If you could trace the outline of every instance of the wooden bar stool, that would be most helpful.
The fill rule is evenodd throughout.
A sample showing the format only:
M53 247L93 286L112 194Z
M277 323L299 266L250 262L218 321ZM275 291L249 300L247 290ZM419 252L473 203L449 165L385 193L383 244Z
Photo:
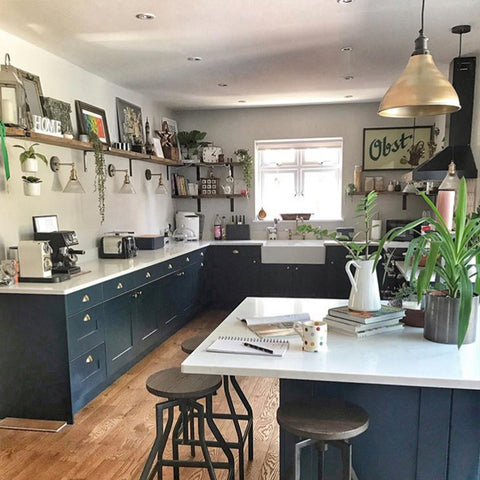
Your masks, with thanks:
M239 479L244 480L244 467L245 469L244 447L248 440L248 459L253 461L253 410L235 377L223 375L223 386L227 402L229 409L229 413L221 413L213 412L213 419L227 419L233 422L237 438L236 442L227 442L227 446L232 449L237 449L239 453ZM192 337L184 341L181 346L182 351L188 354L192 353L207 337L206 335L202 336L201 335ZM246 412L245 414L241 414L237 413L232 398L229 385L231 383ZM240 421L246 421L243 430Z
M139 480L150 480L157 474L159 480L161 480L163 466L172 466L175 480L179 480L179 467L207 468L211 480L216 480L215 468L228 469L228 480L232 480L234 476L234 459L231 451L223 438L214 421L212 413L212 396L221 385L222 381L221 377L217 375L208 375L186 374L181 372L180 368L171 368L154 373L147 379L146 388L151 394L168 399L156 404L156 437ZM205 461L179 460L179 445L200 445ZM207 446L221 447L227 458L227 462L212 462ZM174 427L172 435L172 459L164 459L165 448L173 425L175 407L179 407L179 415ZM192 416L191 411L197 420L198 432L198 439L194 438L193 432L188 433L188 420ZM214 441L205 441L205 419L216 440ZM163 422L165 409L168 413L165 428ZM205 398L205 407L196 400Z
M320 397L308 402L294 402L283 405L277 410L277 420L281 428L303 439L295 444L295 480L300 480L301 476L300 467L301 449L314 444L319 452L319 479L324 480L324 455L329 444L341 450L343 469L342 480L359 480L352 467L352 446L348 441L362 433L368 428L369 420L368 414L359 406L341 399Z

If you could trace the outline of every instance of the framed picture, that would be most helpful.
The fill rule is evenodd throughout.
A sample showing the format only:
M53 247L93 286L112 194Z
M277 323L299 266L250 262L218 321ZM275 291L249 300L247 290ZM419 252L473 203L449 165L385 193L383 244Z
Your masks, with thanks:
M100 141L106 145L110 145L110 140L107 123L106 114L104 110L75 99L75 104L79 134L88 134L92 132L96 133Z
M41 98L44 114L47 118L60 121L62 134L73 134L73 129L70 115L71 113L71 107L70 103L59 100L49 97L42 97Z
M164 156L161 144L161 142L160 138L154 137L153 136L153 140L155 156L163 158Z
M122 142L130 143L132 145L139 145L143 146L145 142L143 130L143 125L141 108L120 98L116 97L116 102L117 116L120 140Z
M162 130L155 130L156 134L160 137L163 153L166 158L174 160L180 160L180 154L178 146L178 141L177 137L178 133L178 127L176 121L165 117L162 117Z
M363 170L367 171L374 170L409 170L415 168L428 160L429 150L429 144L432 140L433 126L423 126L415 127L370 128L364 129L363 142Z

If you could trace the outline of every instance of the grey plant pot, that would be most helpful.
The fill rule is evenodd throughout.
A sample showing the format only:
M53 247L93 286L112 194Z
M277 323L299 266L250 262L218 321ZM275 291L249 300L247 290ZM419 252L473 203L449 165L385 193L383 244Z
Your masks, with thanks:
M457 344L458 332L458 319L460 304L459 299L443 296L427 294L426 299L424 337L429 340L439 343L452 344ZM472 297L472 307L468 329L463 344L473 343L475 340L478 309L478 297Z

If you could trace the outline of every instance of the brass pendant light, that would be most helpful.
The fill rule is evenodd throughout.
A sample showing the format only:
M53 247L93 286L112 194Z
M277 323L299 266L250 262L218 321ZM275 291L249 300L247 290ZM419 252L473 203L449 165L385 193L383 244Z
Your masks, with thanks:
M461 107L457 93L445 76L438 70L427 47L428 38L423 35L425 0L422 0L421 27L418 37L415 41L415 49L410 58L405 69L401 75L386 92L379 107L378 114L385 117L401 118L424 117L452 113L458 111Z

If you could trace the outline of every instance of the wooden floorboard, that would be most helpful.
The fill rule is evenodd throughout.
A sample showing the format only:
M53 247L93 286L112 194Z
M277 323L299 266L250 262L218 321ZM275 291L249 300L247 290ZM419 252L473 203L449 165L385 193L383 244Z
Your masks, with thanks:
M191 336L209 333L224 319L228 311L210 311L201 314L136 365L75 415L75 425L68 425L56 433L9 430L0 430L0 480L7 480L109 480L133 480L138 479L155 436L155 415L154 407L157 399L145 390L145 379L157 370L179 365L186 356L179 347L183 341ZM247 462L245 473L246 480L274 480L279 478L278 431L275 415L278 404L278 380L248 377L237 378L254 411L255 456L253 462ZM209 480L206 469L181 469L180 480ZM232 422L219 421L219 426L224 437L234 440L235 434ZM222 391L213 398L215 411L228 411ZM224 457L220 449L212 449L212 458L223 461ZM164 468L164 480L171 480L173 476L171 468ZM218 470L218 480L226 479L225 471ZM188 449L183 448L179 451L189 457ZM234 397L236 406L240 408L240 402ZM198 450L197 457L201 459L201 454Z

